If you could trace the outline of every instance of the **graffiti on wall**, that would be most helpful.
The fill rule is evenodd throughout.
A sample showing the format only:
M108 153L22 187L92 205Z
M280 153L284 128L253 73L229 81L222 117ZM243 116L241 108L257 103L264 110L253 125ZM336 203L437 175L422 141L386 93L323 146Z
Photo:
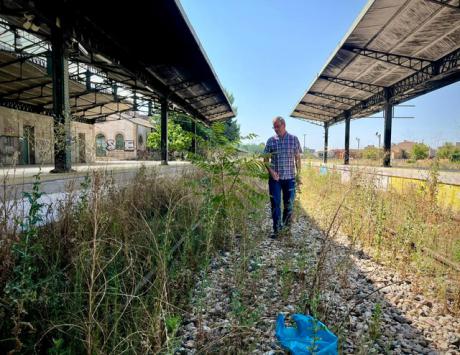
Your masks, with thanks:
M115 149L115 140L113 139L108 139L106 142L106 149L109 151L111 151Z

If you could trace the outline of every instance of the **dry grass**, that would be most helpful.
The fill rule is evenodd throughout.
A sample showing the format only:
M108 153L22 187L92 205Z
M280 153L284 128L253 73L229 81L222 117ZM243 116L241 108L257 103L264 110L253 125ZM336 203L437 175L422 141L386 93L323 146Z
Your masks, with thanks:
M433 164L433 159L412 160L408 159L393 159L391 162L391 166L397 168L405 168L426 169L430 169ZM382 159L372 160L374 159L354 158L350 158L350 164L353 165L363 166L382 167ZM460 162L453 162L448 159L439 159L439 168L442 170L460 170ZM342 165L343 163L343 159L329 158L327 162L333 164ZM320 159L310 160L311 161L315 161L320 162Z
M379 262L398 268L401 272L419 276L421 290L432 292L445 303L447 310L453 313L460 313L460 276L458 271L442 262L436 257L441 257L456 263L460 262L460 222L452 211L440 209L436 202L436 181L427 184L423 190L416 188L406 190L403 195L392 191L386 192L378 190L373 179L357 176L347 185L340 184L340 176L332 173L322 177L315 168L307 168L304 173L304 187L300 198L302 206L318 225L327 230L331 225L332 216L339 215L334 223L338 226L343 234L347 235L354 244L370 253ZM338 211L337 207L345 197L344 206Z
M53 210L42 211L37 226L8 226L8 197L0 201L1 230L0 347L6 351L27 352L47 352L55 354L151 353L171 352L177 342L176 332L187 309L189 291L193 285L197 271L206 268L215 251L231 246L236 231L240 237L248 233L248 223L258 217L259 201L249 199L226 184L227 203L230 195L239 208L226 208L218 197L222 189L209 174L196 172L175 176L160 177L155 170L141 170L134 181L126 187L116 187L110 175L95 173L87 178L80 186L70 186L63 200L53 205ZM34 199L32 206L38 207L40 202Z

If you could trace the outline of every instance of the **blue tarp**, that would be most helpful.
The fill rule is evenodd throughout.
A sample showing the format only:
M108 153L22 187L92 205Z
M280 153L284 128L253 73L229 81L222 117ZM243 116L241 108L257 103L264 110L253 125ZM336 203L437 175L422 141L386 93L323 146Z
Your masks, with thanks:
M337 338L324 324L312 317L300 314L294 314L292 318L296 324L296 327L285 327L285 319L283 315L279 313L276 326L276 336L282 347L295 355L313 354L330 355L337 355Z

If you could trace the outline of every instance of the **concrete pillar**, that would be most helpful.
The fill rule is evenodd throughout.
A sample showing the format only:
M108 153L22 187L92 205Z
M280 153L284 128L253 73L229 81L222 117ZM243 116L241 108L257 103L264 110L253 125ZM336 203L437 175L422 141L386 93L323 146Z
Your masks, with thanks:
M385 93L385 99L386 97L384 108L384 148L383 167L391 167L391 142L392 126L393 110L393 106L390 102L391 97L389 92L386 88Z
M350 153L349 149L350 143L350 126L351 114L348 110L345 113L345 144L344 159L344 163L345 165L349 165L349 159Z
M70 117L69 88L68 59L62 30L56 26L51 29L51 63L53 86L53 102L54 124L54 159L55 167L51 172L59 173L71 171L71 140Z
M329 126L327 122L325 122L324 125L324 148L323 163L327 163L328 147L328 128Z
M168 165L168 102L167 98L162 98L161 103L161 164L164 165Z

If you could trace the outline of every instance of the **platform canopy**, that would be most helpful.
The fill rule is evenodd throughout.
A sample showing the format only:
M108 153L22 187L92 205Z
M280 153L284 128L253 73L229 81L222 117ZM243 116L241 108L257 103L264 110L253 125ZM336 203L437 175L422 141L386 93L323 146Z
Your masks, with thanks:
M294 109L291 116L315 123L332 125L343 120L347 117L356 118L366 117L382 110L385 103L398 104L460 80L460 0L370 0L351 28Z
M93 120L102 119L108 115L147 106L160 107L156 104L166 98L172 107L186 112L205 123L228 119L234 117L231 105L213 69L178 0L134 0L126 2L75 0L40 1L36 0L3 0L0 6L0 105L46 113L52 108L52 83L49 62L53 29L57 29L62 33L69 61L69 93L71 110L73 117Z

